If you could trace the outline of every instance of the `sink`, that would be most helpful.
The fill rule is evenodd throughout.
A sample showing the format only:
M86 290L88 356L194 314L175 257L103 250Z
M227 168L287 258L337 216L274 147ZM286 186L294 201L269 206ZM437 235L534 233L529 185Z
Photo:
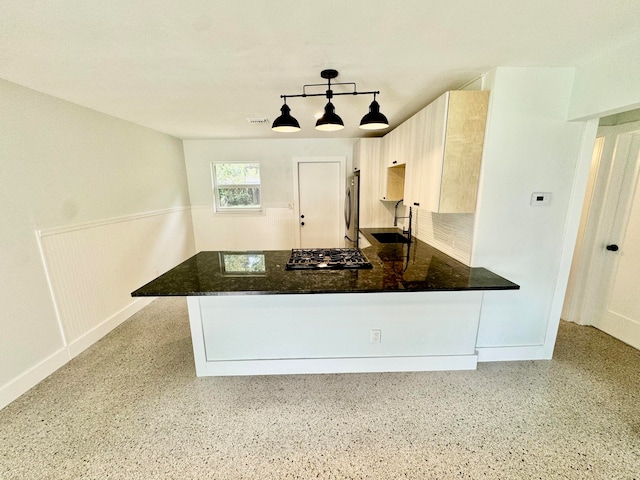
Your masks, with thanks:
M382 232L378 233L370 233L379 243L409 243L409 240L401 234L392 232Z

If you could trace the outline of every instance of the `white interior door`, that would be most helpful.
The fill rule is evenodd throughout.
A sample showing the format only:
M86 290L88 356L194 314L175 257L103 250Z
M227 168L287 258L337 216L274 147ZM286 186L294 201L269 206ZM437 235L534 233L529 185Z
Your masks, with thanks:
M636 133L619 140L619 148L625 152L626 160L624 179L625 181L621 187L611 236L605 248L609 257L607 264L610 274L602 277L604 281L611 279L609 285L604 285L602 291L605 295L605 309L603 314L594 319L593 325L640 350L640 188L638 184L640 164L640 134Z
M298 211L300 248L325 248L342 246L343 227L342 204L344 197L344 188L343 163L338 160L335 161L313 161L297 162L298 180L297 184L298 196Z

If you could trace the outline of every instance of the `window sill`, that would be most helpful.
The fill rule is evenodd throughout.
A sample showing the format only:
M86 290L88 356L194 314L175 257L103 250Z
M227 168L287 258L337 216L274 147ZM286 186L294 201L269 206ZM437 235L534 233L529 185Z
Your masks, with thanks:
M252 216L264 216L265 214L264 209L238 210L224 210L220 211L214 209L213 212L214 216L220 215L223 216L239 216L243 217Z

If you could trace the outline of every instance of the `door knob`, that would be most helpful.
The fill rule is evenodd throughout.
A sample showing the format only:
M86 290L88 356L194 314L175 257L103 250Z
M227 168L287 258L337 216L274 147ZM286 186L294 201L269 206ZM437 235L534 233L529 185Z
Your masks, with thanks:
M619 249L618 245L612 244L608 245L607 244L606 249L609 251L614 251L614 252L619 250Z

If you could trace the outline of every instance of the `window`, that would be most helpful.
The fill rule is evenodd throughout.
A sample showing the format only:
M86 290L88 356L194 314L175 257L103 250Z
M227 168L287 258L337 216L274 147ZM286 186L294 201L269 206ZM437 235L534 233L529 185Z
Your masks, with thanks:
M222 212L227 211L256 211L261 209L261 202L260 163L212 163L212 176L214 192L214 202L216 211Z

